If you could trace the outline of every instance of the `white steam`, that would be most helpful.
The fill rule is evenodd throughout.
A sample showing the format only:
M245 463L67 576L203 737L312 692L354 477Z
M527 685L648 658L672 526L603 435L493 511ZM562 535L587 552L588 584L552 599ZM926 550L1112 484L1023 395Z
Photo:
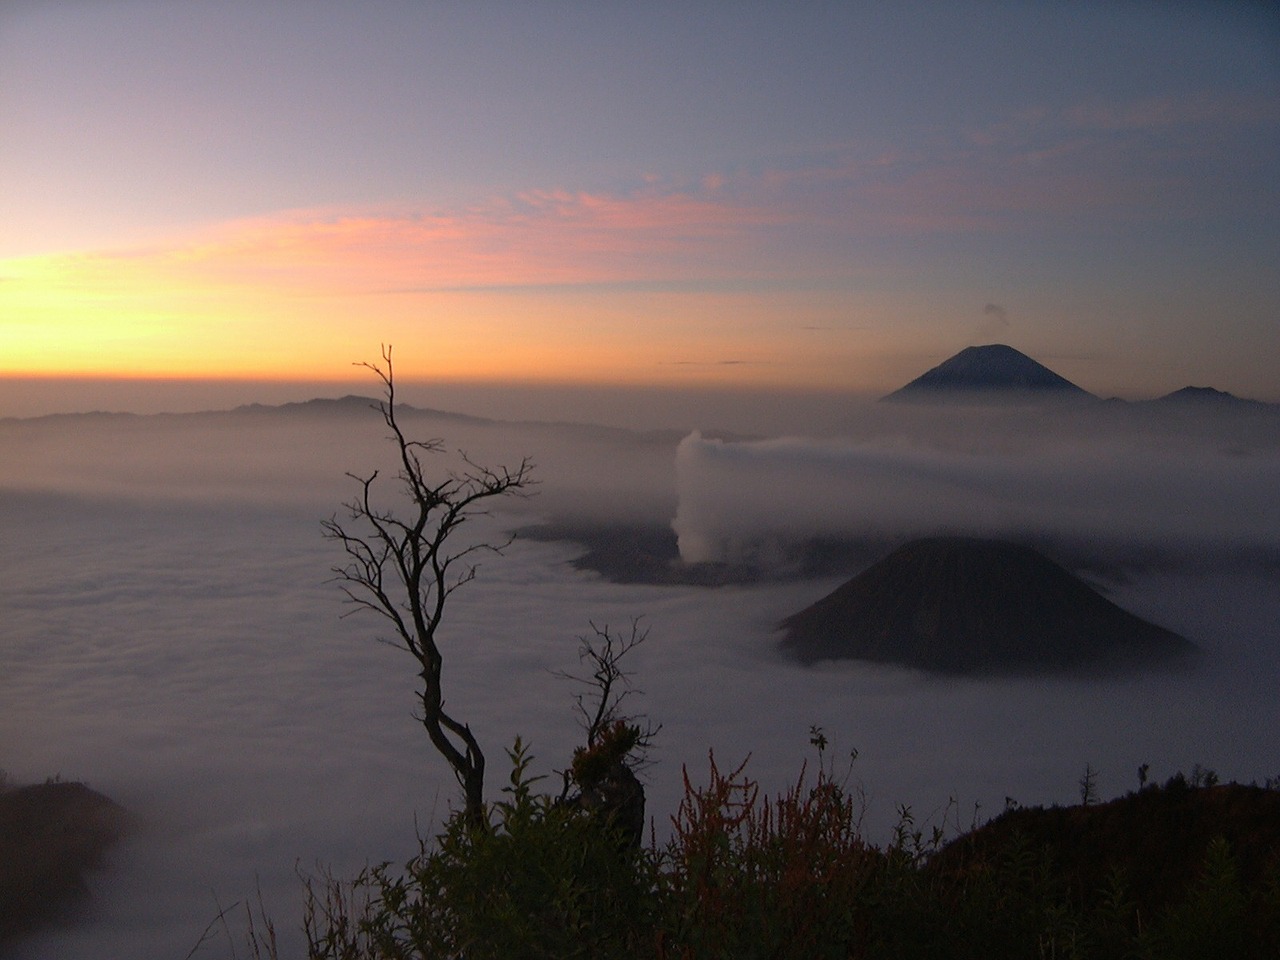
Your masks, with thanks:
M1182 547L1266 549L1280 542L1280 451L1254 444L1225 447L1221 435L1187 437L1172 423L1148 436L1089 436L1076 427L1073 435L998 434L998 443L989 434L985 449L956 449L952 437L926 433L854 440L779 439L729 443L692 433L679 444L676 461L678 510L673 524L685 561L758 561L771 545L816 537L906 537L944 533L999 536L1013 535L1132 545L1173 543Z

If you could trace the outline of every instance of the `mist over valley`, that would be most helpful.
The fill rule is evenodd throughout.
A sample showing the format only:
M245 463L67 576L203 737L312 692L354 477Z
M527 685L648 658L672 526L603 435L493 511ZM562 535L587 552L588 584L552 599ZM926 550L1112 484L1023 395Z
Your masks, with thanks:
M644 696L634 704L663 726L646 778L649 812L660 834L679 797L682 763L698 781L710 750L724 766L751 756L749 769L771 791L795 781L814 725L824 729L836 756L858 749L850 775L866 792L868 833L881 837L904 802L921 818L987 819L1011 797L1024 804L1070 802L1088 764L1104 797L1132 788L1142 762L1158 777L1201 763L1242 782L1276 775L1274 683L1280 663L1280 415L1231 405L916 405L849 400L843 409L779 424L777 403L736 404L736 422L658 417L643 429L590 423L590 404L542 421L406 408L402 421L414 438L437 437L482 465L535 461L536 497L507 501L463 531L479 540L517 539L452 598L444 627L446 697L475 730L490 759L490 795L506 777L502 751L518 734L531 744L542 774L561 768L580 739L558 671L571 670L590 622L625 627L639 617L651 634L629 665ZM94 414L0 420L0 596L6 624L0 691L0 764L17 783L54 776L83 780L129 809L142 824L93 879L93 901L83 922L24 943L18 957L185 956L220 909L260 890L281 928L297 917L302 894L295 870L352 874L367 862L403 859L457 801L455 781L414 722L411 663L383 643L374 617L347 616L328 571L342 560L318 526L355 492L349 472L383 471L386 503L395 497L385 426L365 398L177 415ZM1203 654L1193 669L1096 677L953 677L855 660L797 663L780 652L777 625L910 539L941 534L992 537L1033 544L1127 611L1192 640ZM448 451L429 463L443 471L459 461Z

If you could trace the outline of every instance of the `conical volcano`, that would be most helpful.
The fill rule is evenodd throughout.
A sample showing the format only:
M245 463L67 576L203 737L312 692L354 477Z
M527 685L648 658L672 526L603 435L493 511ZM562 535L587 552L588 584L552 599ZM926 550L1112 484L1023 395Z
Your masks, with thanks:
M939 400L961 396L977 396L988 399L1033 397L1043 399L1090 399L1094 396L1018 350L1002 344L969 347L884 398L892 401Z
M920 540L903 546L821 600L783 621L783 649L804 663L825 659L863 659L950 673L1034 673L1136 665L1186 657L1194 652L1195 646L1178 635L1121 609L1070 573L1031 548L1003 541L949 537Z

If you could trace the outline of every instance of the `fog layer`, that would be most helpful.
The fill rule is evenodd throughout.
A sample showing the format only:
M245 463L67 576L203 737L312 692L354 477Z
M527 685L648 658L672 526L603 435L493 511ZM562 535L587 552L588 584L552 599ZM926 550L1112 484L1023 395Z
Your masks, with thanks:
M1280 546L1280 453L1268 437L1221 417L1191 424L1132 413L1132 431L1063 411L1053 416L982 409L970 411L969 431L986 426L963 447L964 437L917 418L900 432L855 439L784 438L745 442L706 439L696 432L681 441L676 459L679 506L674 523L683 560L739 562L757 557L771 543L813 537L906 537L945 533L1096 542L1104 546L1175 546L1183 550L1260 552Z
M378 415L359 404L175 417L70 417L0 423L0 650L0 763L14 779L82 778L136 812L143 825L95 882L93 909L85 922L25 944L21 957L186 956L219 910L260 891L286 943L296 948L301 888L294 872L328 866L348 876L368 862L405 860L456 800L454 781L412 718L412 669L402 653L377 642L379 623L344 612L327 570L341 559L318 527L354 489L345 473L390 467ZM801 667L777 655L775 623L833 589L837 578L717 588L618 585L573 568L574 544L517 541L454 597L445 625L446 694L455 713L472 724L489 755L491 797L506 775L502 751L519 734L532 744L541 773L563 766L577 740L569 690L551 671L572 669L588 621L627 628L639 616L652 632L632 662L643 708L663 727L648 778L649 809L661 833L678 800L681 764L699 781L710 749L724 765L745 758L769 790L791 781L808 754L809 726L823 726L837 755L860 750L850 776L866 790L868 831L883 839L899 805L964 824L999 812L1007 795L1023 803L1071 802L1086 763L1096 769L1104 796L1133 787L1142 762L1158 777L1204 762L1229 779L1277 775L1272 732L1280 721L1274 686L1280 661L1280 576L1243 548L1235 561L1134 568L1112 583L1112 600L1201 644L1207 655L1197 673L1107 680L941 680L911 671L849 663ZM724 556L764 539L882 529L895 537L939 527L1011 529L1030 522L1043 532L1217 543L1220 550L1276 544L1276 428L1250 420L1045 422L1032 413L983 417L870 408L837 437L802 439L720 442L666 433L479 422L438 416L405 419L415 437L439 436L483 462L537 461L540 493L474 525L475 536L497 539L538 518L676 522L687 557ZM212 941L194 956L229 956L225 942Z

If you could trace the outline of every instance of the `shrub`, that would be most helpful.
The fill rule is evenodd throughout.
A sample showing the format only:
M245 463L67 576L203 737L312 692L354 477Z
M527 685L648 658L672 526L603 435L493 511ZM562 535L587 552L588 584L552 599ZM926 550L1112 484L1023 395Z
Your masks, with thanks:
M509 754L513 765L505 800L492 805L488 830L460 812L449 818L442 833L397 875L387 863L364 872L349 890L327 881L325 902L313 908L308 935L314 960L413 960L444 957L503 958L636 957L651 937L651 863L647 852L620 839L617 831L590 814L532 791L538 779L529 775L531 756L519 739ZM353 903L359 918L352 921Z
M504 799L488 808L485 826L457 813L402 871L383 863L346 885L328 879L312 896L305 922L314 960L425 960L429 958L746 958L1089 958L1093 960L1152 960L1169 957L1280 955L1280 855L1274 831L1275 794L1256 787L1191 787L1183 777L1106 804L1051 809L1018 807L946 844L939 828L928 833L903 806L894 838L883 850L868 844L861 834L862 803L821 762L811 784L803 770L793 786L776 797L765 796L742 764L725 774L710 756L708 783L698 787L685 770L685 792L665 844L641 847L598 812L538 792L528 751L519 740L509 752L512 768ZM1196 815L1220 825L1226 834L1191 848L1169 833L1191 834ZM1156 886L1141 867L1154 856L1164 873L1188 879Z
M866 935L865 918L860 907L865 887L880 857L860 837L861 808L824 770L809 788L803 770L795 785L777 798L760 800L758 784L744 775L745 762L726 776L710 757L710 783L704 788L693 787L685 770L685 796L673 821L674 834L660 855L659 888L664 924L659 936L658 957L830 958L860 955Z

